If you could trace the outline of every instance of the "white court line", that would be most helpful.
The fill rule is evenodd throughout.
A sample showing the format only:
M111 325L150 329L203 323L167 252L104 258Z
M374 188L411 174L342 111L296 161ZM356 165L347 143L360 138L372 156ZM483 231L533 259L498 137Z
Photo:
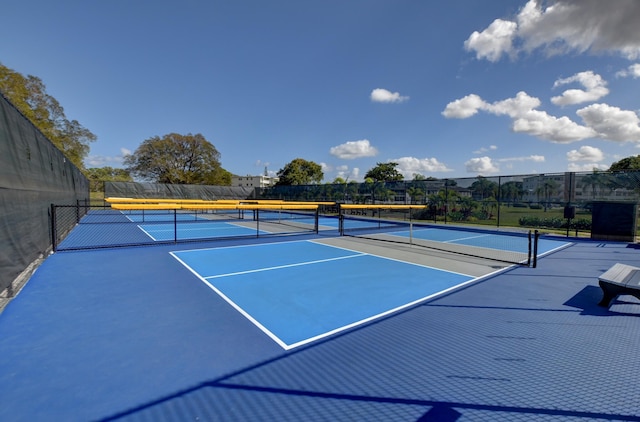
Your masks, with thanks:
M241 228L254 232L256 229L248 228L243 226L223 227L219 227L208 226L204 227L196 227L190 228L178 227L179 232L202 231L216 231L229 230ZM168 229L158 229L152 231L154 232L174 232L173 228Z
M487 234L481 234L483 235L471 236L455 239L450 240L446 241L443 241L443 243L453 243L466 240L472 239L485 237L489 237L491 235Z
M232 273L222 274L210 276L202 277L206 279L211 279L238 275L268 271L299 266L309 265L314 264L333 261L364 256L369 255L365 253L361 253L353 255L324 259L284 265L271 267L267 267L258 269L242 271Z
M482 276L476 277L442 269L413 263L341 247L308 240L285 242L292 243L308 242L355 253L347 256L287 265L215 276L203 277L175 254L180 253L220 249L252 247L273 244L282 244L278 242L259 244L230 246L221 248L209 248L185 250L170 252L172 256L219 296L270 338L284 350L290 350L346 330L397 312L408 308L430 299L435 298L506 271L514 266L503 268ZM291 267L348 258L360 257L368 255L376 257L451 273L458 274L469 277L467 281L388 310L334 329L324 333L289 344L285 342L236 303L211 283L209 279L246 273Z
M137 227L144 233L154 241L159 241L147 231L138 224Z
M172 252L169 253L213 291L237 311L257 327L281 347L287 351L290 347L276 335L263 325L237 304L202 276Z

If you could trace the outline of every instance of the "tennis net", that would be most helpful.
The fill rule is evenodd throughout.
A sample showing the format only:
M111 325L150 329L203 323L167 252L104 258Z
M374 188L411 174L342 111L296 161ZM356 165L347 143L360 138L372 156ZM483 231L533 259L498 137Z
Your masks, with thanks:
M383 205L344 205L340 207L339 222L339 231L341 235L406 245L417 248L429 249L505 263L527 266L535 265L535 259L537 236L530 232L520 232L485 230L478 228L433 225L414 220L412 216L416 209L423 209L423 206Z

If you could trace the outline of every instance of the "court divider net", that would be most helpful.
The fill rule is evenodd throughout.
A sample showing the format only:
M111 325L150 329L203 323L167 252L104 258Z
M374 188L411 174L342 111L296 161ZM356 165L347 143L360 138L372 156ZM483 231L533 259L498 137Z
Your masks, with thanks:
M476 228L434 225L414 221L412 215L414 211L424 209L424 206L408 205L363 205L341 204L339 211L339 232L341 236L349 236L376 241L393 243L418 248L429 249L505 263L526 266L535 266L538 236L530 231L526 232L496 231Z
M286 203L282 201L271 201L243 203L239 201L150 201L135 201L119 199L101 207L94 206L80 213L77 206L52 205L52 241L55 251L166 244L188 242L289 235L319 233L319 203ZM61 232L58 228L73 226L73 230Z

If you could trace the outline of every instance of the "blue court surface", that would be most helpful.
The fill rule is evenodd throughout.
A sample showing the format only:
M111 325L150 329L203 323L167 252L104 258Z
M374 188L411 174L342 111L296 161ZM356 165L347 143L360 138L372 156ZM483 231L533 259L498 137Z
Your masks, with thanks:
M499 250L523 253L527 252L528 244L524 236L497 235L493 233L479 231L463 230L453 230L433 227L431 228L422 228L410 231L405 231L393 232L392 235L406 238L411 236L416 239L421 239L447 243ZM565 246L564 242L542 238L538 242L538 253L542 256L559 248Z
M616 263L640 265L640 247L636 244L544 237L546 256L540 259L537 268L520 267L499 268L489 263L486 277L466 276L463 270L451 272L434 263L461 264L464 259L450 260L424 252L425 264L408 263L418 255L410 247L392 252L389 246L365 251L351 246L353 241L310 235L300 237L253 239L53 253L0 315L0 421L384 421L640 421L640 300L622 295L608 308L598 306L602 294L596 278Z
M174 227L173 223L155 224L139 224L138 226L148 237L154 241L170 241L176 239L176 228L177 230L177 240L192 239L197 239L221 237L247 236L256 235L256 233L264 234L267 232L227 222L200 222L196 224L182 224Z
M299 241L235 247L181 251L172 254L204 282L259 327L285 349L296 347L414 304L438 293L473 280L471 276L436 269L307 241Z

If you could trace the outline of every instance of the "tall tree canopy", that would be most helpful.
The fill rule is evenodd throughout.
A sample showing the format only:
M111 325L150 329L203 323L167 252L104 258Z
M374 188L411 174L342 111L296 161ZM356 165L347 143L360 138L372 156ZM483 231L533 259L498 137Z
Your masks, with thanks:
M402 181L404 177L396 168L398 165L398 163L392 162L386 163L377 163L375 167L371 168L365 175L365 179L371 179L376 182Z
M5 66L0 63L0 92L26 117L59 149L63 152L68 159L80 169L84 169L83 161L89 153L89 143L96 140L96 136L77 121L66 119L63 108L54 97L47 94L44 83L38 78L31 75L25 76Z
M636 155L638 156L633 156L624 158L612 164L609 170L612 171L636 171L640 170L640 155Z
M159 183L174 184L192 184L231 185L231 174L222 168L219 160L220 154L215 147L200 134L191 134L183 135L171 133L162 137L155 136L144 141L133 154L126 156L124 162L129 172L135 176L141 179Z
M305 160L301 158L296 158L287 164L276 173L279 179L276 185L304 185L308 184L319 183L323 180L324 176L321 166L314 162Z
M105 181L134 181L127 170L119 168L113 168L106 166L108 167L92 168L85 169L85 174L89 180L90 184L90 190L93 192L103 191Z

